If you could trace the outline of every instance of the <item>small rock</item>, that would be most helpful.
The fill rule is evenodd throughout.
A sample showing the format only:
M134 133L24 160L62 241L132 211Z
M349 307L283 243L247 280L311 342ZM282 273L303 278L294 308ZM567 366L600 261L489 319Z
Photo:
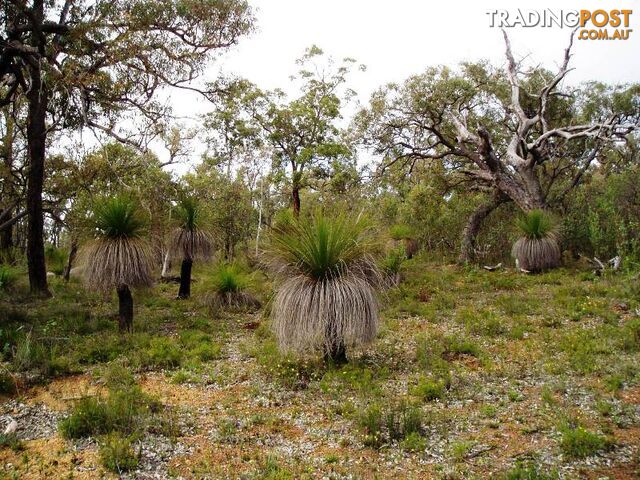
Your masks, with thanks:
M13 433L17 430L18 424L15 419L11 419L11 420L7 426L4 431L4 435L8 435Z

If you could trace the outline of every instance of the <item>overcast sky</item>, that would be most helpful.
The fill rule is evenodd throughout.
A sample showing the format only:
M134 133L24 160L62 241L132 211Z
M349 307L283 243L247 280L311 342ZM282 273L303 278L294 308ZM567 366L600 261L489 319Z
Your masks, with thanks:
M295 61L309 45L316 44L335 58L352 57L367 66L367 71L353 76L349 85L359 93L359 100L364 102L375 88L391 81L399 81L432 65L444 64L453 65L461 61L485 59L500 65L504 60L504 43L499 29L490 27L487 11L496 9L525 10L550 8L554 10L605 9L632 9L630 38L626 41L618 40L607 41L581 40L575 42L572 63L575 70L569 74L568 81L572 83L594 79L614 83L640 81L640 0L601 0L597 1L557 0L545 3L531 0L476 1L468 0L429 1L425 0L251 0L257 19L257 31L243 40L206 73L208 79L214 78L219 68L226 72L246 77L265 89L289 86L289 76L296 71ZM514 27L508 29L516 58L526 57L528 62L554 67L561 59L572 29L555 27L550 28L536 27L532 28ZM172 101L177 114L192 117L207 107L200 99L184 94L175 94ZM198 157L198 147L193 156Z

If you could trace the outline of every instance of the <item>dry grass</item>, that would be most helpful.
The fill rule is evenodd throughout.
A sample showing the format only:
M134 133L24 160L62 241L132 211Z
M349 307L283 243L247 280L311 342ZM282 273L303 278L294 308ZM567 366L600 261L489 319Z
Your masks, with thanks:
M132 287L144 287L152 285L153 281L152 273L153 265L153 258L150 246L144 239L138 238L116 237L118 238L101 238L95 240L84 249L81 256L84 267L84 279L87 286L92 289L106 291L123 284Z
M176 228L173 233L170 239L169 248L170 253L174 259L205 260L209 259L212 254L212 240L210 236L207 232L200 230L191 230L183 228Z
M555 268L561 265L561 253L559 245L555 235L547 234L547 236L542 238L531 238L521 237L514 245L512 251L513 257L517 259L519 263L519 267L525 270L533 272L540 272Z

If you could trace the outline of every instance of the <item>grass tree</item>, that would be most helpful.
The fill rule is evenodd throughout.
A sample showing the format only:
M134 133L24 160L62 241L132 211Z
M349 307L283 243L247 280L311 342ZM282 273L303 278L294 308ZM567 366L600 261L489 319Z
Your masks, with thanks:
M512 253L517 262L520 269L532 272L539 272L558 267L561 261L561 252L554 223L550 216L542 210L530 210L518 220L517 225L522 235L513 246Z
M251 280L239 267L234 264L221 264L214 272L212 278L212 293L208 299L208 304L212 311L216 313L222 309L229 308L235 310L254 310L260 307L260 301L247 291Z
M151 286L152 282L152 271L153 261L149 244L144 237L146 230L146 221L142 216L135 201L125 195L96 201L92 217L95 236L94 240L87 245L84 254L86 265L84 271L85 282L89 288L104 291L116 289L119 302L119 327L121 331L131 331L133 322L133 300L131 288Z
M180 287L177 298L185 299L190 297L191 289L191 277L193 262L198 259L207 259L211 256L212 242L209 234L204 228L204 216L199 201L194 197L185 197L178 203L175 214L178 221L178 226L174 231L170 243L170 250L173 257L181 259Z
M380 276L372 254L371 231L366 221L342 215L332 218L317 214L310 217L303 216L293 219L274 229L268 252L272 266L280 276L280 281L273 303L272 314L276 336L282 350L303 353L321 351L327 360L340 364L346 361L346 349L372 340L377 332L379 315L376 289L380 283Z

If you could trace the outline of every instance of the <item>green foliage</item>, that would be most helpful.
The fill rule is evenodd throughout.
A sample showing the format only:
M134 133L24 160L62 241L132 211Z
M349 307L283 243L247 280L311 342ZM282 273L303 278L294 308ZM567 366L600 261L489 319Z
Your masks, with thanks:
M212 278L213 289L217 293L221 294L241 292L246 289L249 284L248 276L235 264L221 264L214 272Z
M194 231L200 228L203 220L200 203L196 197L192 196L184 196L178 203L175 209L174 213L180 228L189 231Z
M424 451L427 446L427 439L423 437L420 433L416 432L412 432L403 439L400 443L400 447L404 450L410 452L417 452Z
M395 275L399 274L402 266L406 259L404 248L398 247L399 248L394 248L388 251L386 256L382 259L381 264L381 269L385 274L390 275Z
M441 399L445 396L447 389L450 385L450 378L446 377L447 378L420 378L416 386L410 389L410 393L426 401L431 401Z
M370 236L371 230L369 224L364 217L354 218L345 214L330 217L318 212L310 217L303 216L276 229L272 237L271 248L271 254L276 260L293 269L316 280L340 276L356 262L362 261L371 251L372 245Z
M66 266L67 256L66 251L60 248L55 247L55 245L50 244L45 247L45 256L47 265L47 269L57 275L62 275Z
M103 238L114 239L123 238L132 239L141 237L145 232L147 224L146 220L141 215L137 203L130 197L122 195L118 195L111 197L106 197L98 200L94 203L92 222L95 228Z
M640 191L637 187L640 180L640 170L636 165L617 172L595 174L590 183L577 190L572 196L564 223L563 236L565 245L576 254L580 253L590 256L597 256L603 261L619 255L623 258L623 268L636 270L640 259L640 225L637 214L637 206L640 199Z
M0 264L0 291L4 290L8 290L15 282L17 278L17 273L15 269L7 265Z
M164 337L157 337L152 339L151 340L149 346L142 354L142 362L143 366L165 368L174 368L180 365L183 358L183 351L172 338Z
M564 454L571 458L584 458L595 454L601 451L609 449L612 445L611 440L599 434L587 430L580 426L575 427L567 426L563 426L560 430L562 436L560 446Z
M409 225L403 224L396 224L391 227L389 232L392 239L397 240L404 240L413 239L414 237L413 229Z
M378 404L371 404L358 416L357 421L364 435L363 441L365 445L378 448L386 443L395 441L402 442L409 439L407 446L415 446L420 443L416 437L422 435L424 428L424 418L421 410L405 400L401 400L383 407Z
M262 480L290 480L294 478L292 474L286 469L280 465L276 457L268 455L258 472L256 474L255 478Z
M111 432L102 438L99 451L102 464L109 470L116 473L123 473L134 469L138 466L139 460L138 456L132 447L132 440L116 432Z
M531 240L535 240L545 238L553 233L554 223L549 215L545 211L538 209L527 212L519 218L516 224L522 235Z
M151 413L158 409L158 403L150 397L142 392L138 386L132 386L127 388L111 390L107 398L89 397L81 399L73 408L69 416L60 422L59 427L61 435L66 438L80 438L117 432L129 435L139 431L145 426L145 422Z
M19 439L15 433L0 433L0 450L5 449L3 448L8 448L16 452L24 450L24 443Z

